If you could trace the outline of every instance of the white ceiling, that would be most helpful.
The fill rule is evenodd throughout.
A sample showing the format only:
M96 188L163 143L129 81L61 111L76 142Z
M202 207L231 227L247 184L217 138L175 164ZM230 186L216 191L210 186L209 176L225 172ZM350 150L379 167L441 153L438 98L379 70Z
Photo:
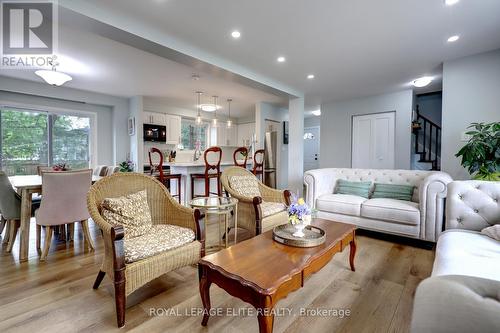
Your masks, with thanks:
M249 117L254 113L256 102L264 101L280 105L287 102L286 99L233 82L229 79L222 79L210 74L111 40L92 33L73 29L66 26L59 26L59 45L58 60L60 64L58 69L71 75L74 79L64 85L68 87L114 95L128 97L138 95L148 96L171 106L190 109L196 109L196 91L203 91L202 103L210 103L214 100L210 96L217 95L222 114L227 115L227 99L232 97L231 116L236 118ZM0 75L41 82L43 81L30 70L0 69ZM193 72L200 76L199 80L192 80Z
M456 6L446 7L443 0L311 0L212 0L208 1L190 0L85 0L97 8L110 11L114 14L129 18L132 23L161 31L165 34L283 83L305 93L307 107L313 108L322 102L371 95L404 89L415 78L425 75L440 75L442 61L500 48L500 0L461 0ZM453 44L447 44L446 39L453 34L460 34L460 40ZM243 34L239 40L231 39L230 32L236 28ZM286 63L278 64L276 59L280 54L287 58ZM313 81L305 79L310 72L317 76Z
M313 1L295 0L209 0L78 0L79 5L93 6L96 13L110 13L129 23L130 31L157 31L175 41L180 41L219 59L224 59L305 94L307 110L317 109L322 102L366 96L409 88L411 80L424 75L436 76L438 89L443 61L500 48L500 0L461 0L456 6L446 7L443 0L317 0ZM257 101L285 104L285 98L239 84L213 72L204 73L198 70L85 31L80 27L73 28L60 27L60 53L77 61L72 64L62 60L61 70L69 71L75 79L66 86L122 96L144 95L164 98L179 107L193 108L195 104L194 90L203 90L209 95L218 94L222 102L229 97L234 98L233 109L240 116L248 116ZM34 80L40 80L31 72L1 70L0 74ZM448 45L445 39L454 34L460 34L460 41ZM231 39L230 32L236 28L243 34L239 40ZM278 64L275 59L281 55L287 57L287 62ZM201 75L200 81L190 80L193 71ZM306 76L311 73L317 77L307 81Z

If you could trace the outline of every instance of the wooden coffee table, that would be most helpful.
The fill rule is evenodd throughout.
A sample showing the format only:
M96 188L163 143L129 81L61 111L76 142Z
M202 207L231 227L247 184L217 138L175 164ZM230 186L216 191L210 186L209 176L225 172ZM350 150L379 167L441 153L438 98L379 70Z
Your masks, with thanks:
M326 232L326 240L324 244L311 248L300 248L283 245L274 241L272 237L272 230L218 252L204 257L199 261L200 279L200 293L205 310L202 325L206 327L210 314L210 299L209 288L213 282L230 294L256 307L260 333L272 332L273 328L274 314L272 310L278 301L294 291L302 287L309 276L318 271L328 263L336 253L341 252L349 243L350 247L350 269L354 271L354 259L356 250L355 237L356 226L319 219L314 219L312 224L321 228Z

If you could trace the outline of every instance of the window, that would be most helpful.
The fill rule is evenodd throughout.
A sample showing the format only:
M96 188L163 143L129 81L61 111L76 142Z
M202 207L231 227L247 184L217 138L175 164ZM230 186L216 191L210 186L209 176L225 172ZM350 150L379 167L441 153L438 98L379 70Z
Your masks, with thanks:
M200 149L204 150L209 146L208 139L209 127L209 123L204 122L198 126L194 120L190 119L182 118L181 123L181 150L194 150L196 147L196 143L198 139L200 142Z
M91 119L89 115L80 115L44 112L5 107L0 107L0 168L10 175L28 175L37 173L37 166L42 166L66 163L72 169L88 168L90 164Z

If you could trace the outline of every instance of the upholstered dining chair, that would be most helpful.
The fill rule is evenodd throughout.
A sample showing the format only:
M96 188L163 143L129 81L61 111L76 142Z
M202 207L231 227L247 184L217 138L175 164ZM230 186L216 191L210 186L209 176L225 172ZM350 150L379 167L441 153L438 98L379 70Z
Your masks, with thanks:
M40 208L35 212L35 216L37 225L36 234L36 241L37 249L40 249L41 227L45 227L45 241L40 260L44 261L48 254L54 229L57 226L80 222L82 226L84 236L84 240L90 250L94 249L88 226L89 215L86 203L86 197L92 181L92 169L87 170L67 171L62 172L54 171L46 171L42 173L42 190L43 194Z
M2 218L5 222L5 227L6 231L4 239L8 244L7 247L7 252L11 252L15 241L20 222L21 204L20 198L14 190L5 172L0 171L0 210Z
M156 179L147 175L136 173L119 173L106 177L93 184L88 194L87 201L88 210L92 218L102 231L104 240L104 253L102 265L92 288L97 289L106 274L114 283L117 325L121 328L125 323L125 316L126 298L133 292L149 282L169 272L185 266L197 264L200 258L204 256L205 252L203 225L199 221L201 214L199 210L195 210L182 206L172 197L164 186ZM145 234L133 237L126 235L127 229L121 224L111 223L105 218L108 214L104 205L111 198L121 198L135 194L141 191L146 191L147 205L152 224ZM194 236L192 240L184 240L180 246L168 249L171 245L178 242L181 234L185 234L186 230Z
M287 190L277 190L269 187L260 182L252 172L240 167L232 166L223 171L221 177L221 181L224 188L231 196L239 200L238 205L238 226L249 231L254 235L258 235L279 225L286 224L288 221L287 207L290 203L290 192Z

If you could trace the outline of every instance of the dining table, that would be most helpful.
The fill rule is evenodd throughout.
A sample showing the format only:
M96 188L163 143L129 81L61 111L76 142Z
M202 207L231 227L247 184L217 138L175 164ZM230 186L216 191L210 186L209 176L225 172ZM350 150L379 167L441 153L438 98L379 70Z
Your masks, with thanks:
M21 198L20 234L20 241L19 260L22 262L28 260L29 248L29 241L30 223L32 207L32 203L33 193L42 194L42 177L37 175L20 175L8 177L12 185ZM104 177L92 175L92 183L93 183Z

